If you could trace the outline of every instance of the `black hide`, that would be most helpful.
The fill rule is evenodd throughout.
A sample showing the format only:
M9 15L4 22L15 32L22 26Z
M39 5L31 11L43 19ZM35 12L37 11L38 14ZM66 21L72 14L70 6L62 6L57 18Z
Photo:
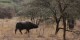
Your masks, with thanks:
M28 30L28 34L30 29L38 28L38 25L30 22L17 22L15 32L16 35L16 31L19 30L21 34L23 33L21 31L24 29L26 29L26 33Z

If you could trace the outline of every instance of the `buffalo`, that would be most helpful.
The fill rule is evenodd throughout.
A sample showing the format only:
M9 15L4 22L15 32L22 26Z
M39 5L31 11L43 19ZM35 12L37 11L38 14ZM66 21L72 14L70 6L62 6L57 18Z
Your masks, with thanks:
M34 23L26 21L27 22L17 22L15 30L15 35L16 33L16 31L19 30L19 31L22 35L22 30L25 29L26 29L26 34L28 31L28 34L30 29L38 28L39 23L34 24Z

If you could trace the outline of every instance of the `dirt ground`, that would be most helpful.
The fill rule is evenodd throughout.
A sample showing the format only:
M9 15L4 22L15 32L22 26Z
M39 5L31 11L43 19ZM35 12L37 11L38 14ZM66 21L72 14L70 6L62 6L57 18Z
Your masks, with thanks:
M14 19L0 19L0 40L63 40L63 30L60 30L56 36L55 33L55 29L56 25L55 24L45 25L47 24L41 25L39 25L39 28L35 29L31 29L29 34L24 34L25 32L25 30L21 31L23 32L22 36L18 30L16 35L14 32L15 28L15 24L18 22L16 18L12 18ZM80 40L80 21L77 21L75 27L75 29L78 30L74 32L76 33L70 32L66 32L66 40ZM61 23L60 26L61 27L62 27Z

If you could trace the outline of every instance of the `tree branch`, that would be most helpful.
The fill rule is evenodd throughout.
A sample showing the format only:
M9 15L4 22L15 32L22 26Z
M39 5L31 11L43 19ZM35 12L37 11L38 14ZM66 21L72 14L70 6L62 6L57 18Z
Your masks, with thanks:
M58 5L60 12L62 12L62 8L61 5L60 0L57 0L58 4Z
M68 9L68 4L65 4L64 9L62 11L64 12L67 7Z

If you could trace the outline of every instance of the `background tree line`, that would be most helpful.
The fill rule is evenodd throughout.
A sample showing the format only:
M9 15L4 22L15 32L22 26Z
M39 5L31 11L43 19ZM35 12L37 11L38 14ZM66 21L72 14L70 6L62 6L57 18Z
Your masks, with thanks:
M39 18L47 18L50 17L54 19L59 19L59 17L60 17L61 13L60 12L62 7L62 10L65 12L65 15L66 13L68 14L68 17L70 15L70 16L74 16L75 18L79 18L79 16L80 14L79 14L79 7L80 5L79 5L79 0L74 1L74 0L61 0L60 1L58 0L56 1L56 0L7 0L5 1L5 0L2 0L0 1L1 4L0 5L2 6L0 8L1 8L1 10L7 10L7 12L10 10L10 13L12 9L12 13L11 14L14 15L15 14L16 16L25 16L25 17L28 17L31 18L31 21L32 19L40 17ZM59 7L61 5L61 8ZM15 10L13 11L13 10ZM5 13L6 14L6 12ZM60 3L59 2L60 2ZM5 7L5 8L4 8ZM13 12L14 12L14 13ZM13 14L12 13L13 13Z

